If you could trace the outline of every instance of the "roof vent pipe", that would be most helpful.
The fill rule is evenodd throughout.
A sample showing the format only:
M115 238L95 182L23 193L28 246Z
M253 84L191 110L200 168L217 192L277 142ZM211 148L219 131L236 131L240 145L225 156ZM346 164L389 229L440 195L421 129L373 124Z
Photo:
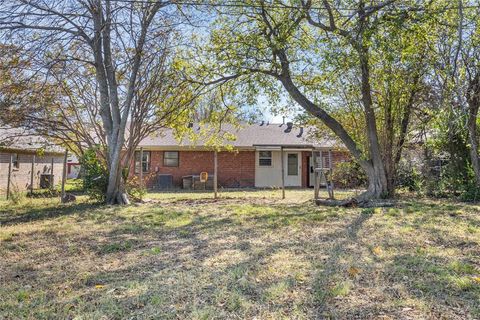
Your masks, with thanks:
M297 136L298 138L302 137L304 129L303 127L300 127L300 130L298 135Z
M290 122L285 123L287 124L287 128L283 131L286 133L289 133L292 129L293 128L293 124L294 123Z

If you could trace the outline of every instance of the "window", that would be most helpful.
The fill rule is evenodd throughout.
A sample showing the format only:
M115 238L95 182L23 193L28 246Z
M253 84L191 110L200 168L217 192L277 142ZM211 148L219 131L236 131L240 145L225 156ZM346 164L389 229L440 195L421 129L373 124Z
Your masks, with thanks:
M270 151L259 151L259 166L272 166L272 152Z
M164 153L164 157L163 162L165 167L178 167L179 165L179 153L176 151L165 151Z
M329 156L322 152L317 152L315 156L316 160L316 164L318 168L329 168Z
M288 154L287 159L287 175L291 176L295 176L298 175L298 154Z
M150 152L148 151L143 151L143 158L141 162L140 159L140 151L136 151L135 154L135 172L137 175L140 171L140 164L142 168L142 172L145 173L149 172L150 166Z
M20 164L19 160L19 156L16 152L15 154L12 154L12 169L19 169Z

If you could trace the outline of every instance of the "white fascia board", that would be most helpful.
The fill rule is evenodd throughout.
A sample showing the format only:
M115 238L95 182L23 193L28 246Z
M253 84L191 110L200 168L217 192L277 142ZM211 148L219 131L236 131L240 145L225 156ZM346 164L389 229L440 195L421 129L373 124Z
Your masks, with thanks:
M200 146L181 146L177 145L167 146L145 145L142 145L137 147L137 151L142 148L146 151L214 151L214 147L209 147L198 145ZM256 149L253 147L233 147L233 149L229 150L225 147L219 146L220 151L230 151L234 152L239 151L253 151Z
M287 152L293 152L310 151L311 153L312 149L313 148L284 148L283 150Z
M280 151L281 149L281 147L279 146L256 146L255 149L257 151Z

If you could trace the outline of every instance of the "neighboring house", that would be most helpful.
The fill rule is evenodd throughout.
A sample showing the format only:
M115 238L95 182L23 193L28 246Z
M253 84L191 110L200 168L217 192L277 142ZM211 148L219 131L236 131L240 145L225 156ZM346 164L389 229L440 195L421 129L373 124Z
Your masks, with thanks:
M74 179L79 178L81 168L81 164L79 162L78 158L74 155L69 155L68 159L67 160L67 179Z
M31 184L32 162L33 164L33 188L36 189L53 179L53 184L55 185L61 182L64 155L62 150L57 146L50 143L44 138L34 135L22 129L0 128L0 190L4 193L7 187L9 167L11 161L11 182L10 187L12 191L17 190L25 190L30 189Z
M233 147L234 151L218 151L218 186L226 188L243 187L282 187L282 156L284 167L284 182L286 187L313 187L313 168L312 153L317 152L317 159L322 159L324 168L332 168L339 162L350 160L349 154L346 149L330 139L319 139L313 137L314 128L293 127L292 123L282 124L263 123L259 124L244 124L237 128L230 125L224 126L223 130L236 136L235 141L226 141ZM140 164L140 151L136 151L135 158L135 167L132 163L130 170L131 175L139 175L141 167L145 185L149 188L178 187L185 186L185 180L197 176L202 172L207 172L211 178L214 172L214 151L200 142L183 141L179 142L175 138L172 131L167 131L159 136L146 138L138 145L142 150L143 158Z

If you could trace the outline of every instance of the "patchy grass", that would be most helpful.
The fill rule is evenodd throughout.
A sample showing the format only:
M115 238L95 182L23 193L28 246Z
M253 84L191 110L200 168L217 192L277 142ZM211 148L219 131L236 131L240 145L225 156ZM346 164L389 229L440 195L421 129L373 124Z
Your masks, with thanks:
M220 199L214 200L209 192L148 194L149 202L123 207L100 206L80 197L76 204L60 204L57 199L27 199L17 206L0 200L0 318L50 319L54 318L105 319L204 319L253 318L262 319L371 318L394 319L424 318L473 319L480 318L480 208L476 205L417 199L403 199L395 208L375 209L320 208L312 204L312 190L287 190L286 200L281 199L279 190L222 192ZM339 198L349 195L345 192L336 192Z

